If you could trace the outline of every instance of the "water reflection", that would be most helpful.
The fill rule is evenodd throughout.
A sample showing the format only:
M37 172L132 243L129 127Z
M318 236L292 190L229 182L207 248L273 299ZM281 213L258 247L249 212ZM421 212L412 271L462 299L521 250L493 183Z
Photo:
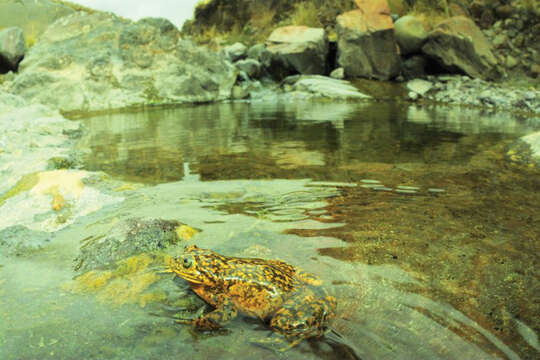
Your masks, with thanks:
M393 164L406 163L462 163L468 161L478 145L520 135L540 126L540 122L525 123L507 116L482 116L478 111L443 108L421 108L391 103L360 104L350 103L317 103L305 102L280 102L228 103L170 109L153 110L128 114L114 114L85 119L89 132L82 145L90 149L86 162L87 169L104 171L130 181L157 183L184 179L184 164L189 162L191 171L199 174L202 180L253 178L291 178L308 177L327 180L330 173L335 181L347 178L338 168L356 162L364 162Z
M178 325L155 309L125 306L113 311L110 304L97 304L95 293L76 296L62 292L60 282L74 277L70 262L77 256L82 238L104 239L116 223L132 219L171 218L203 231L193 239L199 245L227 255L281 259L322 276L330 292L339 298L338 317L333 326L340 340L306 341L281 357L291 359L320 358L324 359L353 358L351 350L361 359L480 359L534 357L538 306L534 302L537 278L539 179L534 169L513 168L504 161L504 147L516 137L539 127L538 123L489 116L463 109L409 107L393 103L355 104L258 102L210 105L101 116L84 120L89 130L80 146L89 149L85 163L89 170L103 170L117 178L157 185L144 187L122 187L123 202L90 215L59 231L54 241L30 259L6 259L0 275L0 311L5 322L0 323L0 345L10 358L75 358L233 358L248 354L253 358L273 359L280 356L249 344L248 338L266 336L269 331L258 322L239 317L224 333L200 334ZM377 191L366 186L376 181L395 189L400 185L423 189L416 195ZM433 195L424 190L439 186L447 191ZM169 294L178 290L166 278Z

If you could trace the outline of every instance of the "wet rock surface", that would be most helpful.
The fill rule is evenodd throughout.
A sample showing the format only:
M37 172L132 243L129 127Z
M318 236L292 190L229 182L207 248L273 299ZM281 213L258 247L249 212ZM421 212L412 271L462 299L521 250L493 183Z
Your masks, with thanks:
M27 227L20 225L14 225L0 230L0 248L4 256L23 256L28 255L43 248L45 246L49 244L55 235L50 233L28 229Z
M23 175L48 169L48 160L55 157L70 159L73 167L78 167L78 153L73 147L82 132L80 123L66 120L57 111L38 104L30 105L20 97L0 91L0 180L0 196L17 183Z
M171 245L176 244L180 239L177 230L182 224L177 221L154 219L129 219L124 222L115 225L106 236L99 238L93 238L86 239L82 242L80 253L74 261L74 267L76 271L85 272L91 270L109 268L117 263L119 260L143 253L149 253L157 251L163 251Z

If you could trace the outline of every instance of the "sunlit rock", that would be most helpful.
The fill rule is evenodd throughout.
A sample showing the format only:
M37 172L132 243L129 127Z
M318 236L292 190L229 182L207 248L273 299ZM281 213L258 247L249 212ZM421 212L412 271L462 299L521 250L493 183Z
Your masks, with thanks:
M74 222L77 218L94 212L106 206L122 201L123 198L106 195L94 188L83 185L83 179L89 176L89 172L68 170L57 170L26 175L4 196L0 204L0 211L7 215L0 218L0 230L15 224L23 225L33 230L44 231L56 231Z
M288 26L275 29L267 40L267 45L266 49L272 54L272 59L271 72L281 78L290 75L297 73L304 74L325 74L327 70L328 41L326 33L323 28L311 28L304 26Z
M498 76L496 67L497 61L491 50L491 46L480 29L476 26L474 22L466 17L459 16L453 17L438 24L429 34L426 42L422 49L423 52L436 60L440 65L445 67L450 70L459 70L474 78L490 79Z
M420 52L422 46L427 38L427 33L424 26L420 20L413 16L410 15L399 18L395 23L395 34L396 40L400 47L401 53L403 55Z
M180 38L180 33L172 23L164 19L143 19L135 23L110 14L100 13L89 14L80 12L65 17L50 26L37 43L30 50L20 65L20 74L12 81L5 84L7 90L32 102L38 102L66 111L91 111L150 104L218 101L229 98L236 79L236 69L221 56Z
M43 105L35 104L28 106L22 98L0 91L0 206L5 198L7 191L20 181L23 175L46 170L51 164L50 159L65 159L73 164L77 162L76 153L71 147L81 133L81 126L79 122L69 121L64 118L57 112Z
M338 64L344 68L346 77L361 77L388 80L398 75L400 68L400 59L397 52L397 46L394 35L394 26L391 18L386 0L356 0L357 5L361 8L341 14L337 19L338 45Z

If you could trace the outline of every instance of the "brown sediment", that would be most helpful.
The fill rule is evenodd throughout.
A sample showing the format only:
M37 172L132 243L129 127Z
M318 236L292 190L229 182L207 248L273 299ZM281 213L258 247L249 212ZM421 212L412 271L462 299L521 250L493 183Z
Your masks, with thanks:
M474 155L466 165L422 165L409 172L394 168L359 166L357 170L348 165L348 173L359 180L363 178L385 179L385 185L410 184L446 189L444 194L404 195L356 187L342 188L340 197L330 198L327 213L333 221L346 223L344 227L318 230L295 229L287 232L303 236L337 236L350 244L346 246L320 249L320 254L346 261L373 264L393 264L401 267L421 282L422 286L402 285L406 290L416 292L441 303L448 303L513 348L522 358L534 358L535 350L520 336L513 319L522 319L536 332L540 331L540 304L537 300L540 283L539 257L540 251L540 213L537 208L540 201L540 173L532 167L512 163L504 160L505 143L501 143ZM435 319L439 323L448 325L448 329L476 343L490 352L494 351L485 337L472 328L451 326L445 319Z

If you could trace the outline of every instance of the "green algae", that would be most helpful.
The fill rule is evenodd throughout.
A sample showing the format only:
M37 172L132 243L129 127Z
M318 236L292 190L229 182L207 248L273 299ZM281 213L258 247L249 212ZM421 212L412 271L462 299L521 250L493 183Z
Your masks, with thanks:
M91 270L77 277L71 282L64 284L64 290L77 294L94 293L98 301L116 306L128 304L138 304L143 307L150 303L166 301L167 297L163 291L149 290L150 286L162 279L156 269L163 268L168 264L167 257L164 255L141 254L119 261L116 268L112 270Z
M24 175L19 181L0 198L0 208L4 203L5 201L11 198L31 189L38 184L39 180L39 173L35 172L37 173L32 173Z

